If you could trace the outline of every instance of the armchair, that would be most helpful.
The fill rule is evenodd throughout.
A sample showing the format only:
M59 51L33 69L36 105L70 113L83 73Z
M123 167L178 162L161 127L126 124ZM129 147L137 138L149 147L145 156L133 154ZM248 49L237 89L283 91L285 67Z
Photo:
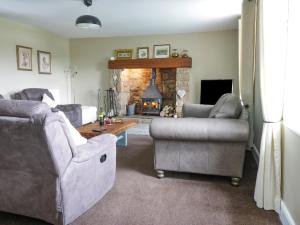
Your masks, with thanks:
M82 124L82 112L81 105L79 104L68 104L66 105L57 105L56 108L64 112L66 116L74 127L80 127ZM50 91L48 89L36 88L28 88L19 92L14 95L14 99L21 100L42 101L43 95L46 94L53 100L54 100L54 98Z
M110 134L98 136L88 140L87 144L75 146L64 121L57 113L52 112L47 104L34 101L0 100L0 207L0 211L10 212L40 219L53 224L62 225L69 224L95 204L110 190L114 183L116 166L116 137Z
M154 167L157 172L157 176L160 178L164 177L164 171L176 171L197 173L213 175L229 176L233 185L238 186L243 172L245 152L249 133L247 117L247 112L244 108L237 119L228 118L209 118L214 107L209 105L189 104L185 104L183 108L183 118L156 118L152 120L150 127L150 134L154 140Z

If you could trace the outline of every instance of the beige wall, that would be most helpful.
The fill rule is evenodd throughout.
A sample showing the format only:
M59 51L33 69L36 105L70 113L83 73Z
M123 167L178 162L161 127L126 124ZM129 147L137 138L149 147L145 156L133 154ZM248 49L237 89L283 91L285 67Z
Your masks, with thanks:
M59 89L61 97L61 102L67 102L67 83L64 71L68 69L69 65L69 43L68 39L62 38L37 28L35 28L0 18L0 31L1 29L0 41L0 93L7 97L15 92L25 88L36 87L40 87L54 89ZM16 57L16 45L21 45L31 47L33 51L33 71L23 71L17 70ZM51 52L52 56L52 75L46 75L38 74L37 61L37 50L42 50Z
M189 55L193 58L193 66L191 70L191 77L190 81L191 93L191 101L197 103L200 101L200 79L234 79L234 89L237 94L238 90L238 30L231 30L229 31L168 35L143 36L108 38L71 39L70 44L71 64L77 67L78 75L74 80L76 102L95 105L97 101L97 89L100 88L103 90L109 87L109 73L107 67L107 62L109 58L113 54L113 50L124 48L133 48L146 46L150 46L150 55L152 55L152 46L155 44L171 44L171 48L186 49L189 51Z
M288 128L283 126L283 165L282 173L283 183L283 201L290 213L295 223L296 224L300 224L300 216L299 212L300 208L300 196L298 193L300 189L300 178L299 180L300 164L299 162L300 158L300 148L299 150L300 142L300 136Z

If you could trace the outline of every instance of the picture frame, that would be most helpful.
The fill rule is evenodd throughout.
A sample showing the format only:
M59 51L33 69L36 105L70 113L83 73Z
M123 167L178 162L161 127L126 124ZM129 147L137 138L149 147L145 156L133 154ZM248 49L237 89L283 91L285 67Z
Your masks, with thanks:
M148 59L149 57L149 47L138 47L137 50L137 58L140 59Z
M153 58L169 58L170 56L170 44L164 44L162 45L154 45L153 48Z
M32 48L24 46L18 45L16 45L16 49L17 65L17 69L19 70L28 71L32 71Z
M39 74L51 74L51 54L50 52L42 51L38 50L37 53L38 66L38 70Z
M115 56L117 60L123 60L132 59L133 55L133 49L119 49L115 50Z

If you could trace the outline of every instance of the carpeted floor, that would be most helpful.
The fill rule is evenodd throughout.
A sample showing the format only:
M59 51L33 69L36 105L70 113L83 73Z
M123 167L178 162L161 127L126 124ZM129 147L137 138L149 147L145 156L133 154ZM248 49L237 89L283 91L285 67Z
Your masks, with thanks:
M133 135L129 137L129 146L126 148L119 148L117 155L117 171L116 182L113 189L99 202L91 209L71 224L74 225L276 225L280 224L277 213L260 209L257 208L253 199L253 193L255 181L256 165L250 153L247 157L244 177L239 188L230 186L228 178L193 174L173 173L166 173L166 178L162 179L156 178L153 169L153 163L152 140L149 136L135 136ZM4 213L0 213L0 225L47 225L44 222L20 216Z

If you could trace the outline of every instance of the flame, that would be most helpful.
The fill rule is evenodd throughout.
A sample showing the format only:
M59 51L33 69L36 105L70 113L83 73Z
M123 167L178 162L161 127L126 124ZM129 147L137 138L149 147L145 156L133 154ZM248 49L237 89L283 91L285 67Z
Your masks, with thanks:
M159 108L159 102L154 101L150 102L145 102L147 101L143 102L143 107L144 109L148 108L157 109Z
M153 108L157 109L158 107L158 102L153 102L151 103L152 107Z

